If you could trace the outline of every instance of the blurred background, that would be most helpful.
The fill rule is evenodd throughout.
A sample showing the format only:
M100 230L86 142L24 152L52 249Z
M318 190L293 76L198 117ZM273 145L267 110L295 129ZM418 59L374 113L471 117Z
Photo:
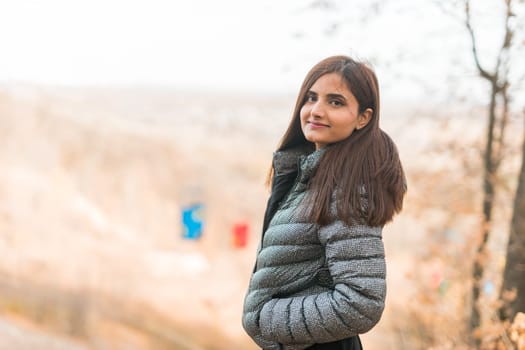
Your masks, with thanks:
M525 349L525 244L525 170L524 166L525 76L525 2L521 0L400 0L224 1L110 0L72 1L0 0L0 349L62 350L107 349L177 349L188 350L257 349L241 328L242 303L255 258L268 191L265 181L273 152L288 123L302 79L313 64L330 55L345 54L371 63L380 79L382 98L382 127L396 141L407 175L409 189L403 212L383 229L388 269L388 294L385 312L379 324L362 338L365 349Z

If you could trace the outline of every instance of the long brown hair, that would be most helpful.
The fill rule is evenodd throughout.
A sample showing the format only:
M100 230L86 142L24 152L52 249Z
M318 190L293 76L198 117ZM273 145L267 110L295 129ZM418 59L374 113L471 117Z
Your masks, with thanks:
M322 225L330 221L330 205L334 192L336 196L338 217L349 224L356 221L364 222L371 226L382 226L393 218L402 208L403 198L406 192L406 180L396 146L390 137L379 128L379 87L377 78L374 72L368 65L345 56L333 56L325 59L314 66L307 74L300 89L291 121L278 147L279 151L299 146L313 147L312 143L306 140L301 129L300 112L306 100L306 94L314 83L322 76L329 73L338 73L359 104L359 114L370 108L373 112L368 124L363 128L356 130L346 139L330 145L323 154L318 168L309 185L310 193L308 197L309 213L311 220Z

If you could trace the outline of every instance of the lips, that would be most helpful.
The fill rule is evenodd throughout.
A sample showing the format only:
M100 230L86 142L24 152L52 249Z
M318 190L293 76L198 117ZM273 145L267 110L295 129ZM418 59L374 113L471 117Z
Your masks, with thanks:
M307 123L309 124L311 128L318 128L329 127L328 125L317 122L309 121Z

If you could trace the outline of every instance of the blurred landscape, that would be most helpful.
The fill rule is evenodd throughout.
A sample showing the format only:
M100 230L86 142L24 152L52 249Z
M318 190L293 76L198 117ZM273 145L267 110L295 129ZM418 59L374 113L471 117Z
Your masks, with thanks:
M158 88L55 88L8 84L0 89L0 349L44 350L103 349L190 349L194 350L257 349L241 328L242 303L253 265L268 193L265 181L273 151L291 116L296 96L198 93ZM465 349L472 259L480 227L481 193L481 157L486 119L484 107L413 105L386 100L382 107L382 127L398 145L407 176L409 189L403 213L384 229L388 271L388 303L380 324L362 338L366 349ZM497 298L516 177L523 124L518 118L510 120L507 157L502 165L500 183L503 189L496 200L496 209L484 295L487 305L483 315L488 321L493 317L491 303ZM205 204L205 229L199 241L183 240L180 212L185 204L197 200ZM242 249L232 245L232 227L239 222L249 223L248 245Z

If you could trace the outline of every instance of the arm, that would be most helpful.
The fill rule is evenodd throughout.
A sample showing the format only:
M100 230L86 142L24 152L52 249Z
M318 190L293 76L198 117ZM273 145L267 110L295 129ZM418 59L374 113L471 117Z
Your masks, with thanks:
M275 341L264 339L260 331L259 322L260 308L259 304L263 303L263 300L268 300L269 298L264 291L259 290L249 291L249 292L245 299L245 303L243 312L242 323L243 327L252 340L263 349L268 350L280 350L280 345ZM261 302L257 301L261 300Z
M358 225L349 226L338 220L320 228L319 237L325 248L326 261L335 286L333 290L314 295L276 299L272 299L264 304L260 316L259 324L263 338L285 344L304 344L334 341L367 332L379 321L383 310L386 293L384 249L381 237L381 228Z

